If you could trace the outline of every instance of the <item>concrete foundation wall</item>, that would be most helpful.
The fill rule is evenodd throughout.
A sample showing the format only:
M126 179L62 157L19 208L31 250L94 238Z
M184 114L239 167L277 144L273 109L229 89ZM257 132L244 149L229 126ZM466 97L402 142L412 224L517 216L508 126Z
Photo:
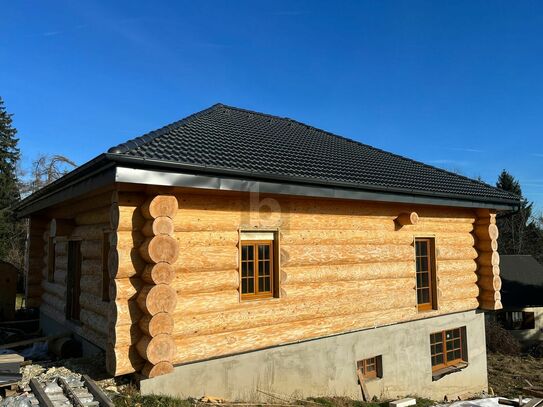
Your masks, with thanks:
M368 392L380 398L418 395L440 400L445 396L454 397L461 394L479 392L488 388L484 318L483 312L470 311L349 333L212 360L177 366L171 374L141 381L140 385L142 394L166 394L185 398L212 395L232 400L255 401L267 398L256 389L288 395L303 397L327 395L332 396L346 396L357 399L362 397L356 374L356 361L382 354L383 377L367 382ZM430 333L462 326L466 326L469 365L461 371L447 375L436 381L432 381L430 350Z
M533 312L535 321L534 329L510 330L509 332L515 337L524 345L532 345L537 343L543 341L543 307L527 307L525 308L507 308L506 311L516 311Z

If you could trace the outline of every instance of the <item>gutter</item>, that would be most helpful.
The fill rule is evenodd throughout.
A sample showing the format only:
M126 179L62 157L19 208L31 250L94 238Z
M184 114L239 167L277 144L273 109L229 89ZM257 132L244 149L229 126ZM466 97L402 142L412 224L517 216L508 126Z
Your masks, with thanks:
M121 182L140 184L242 191L256 191L267 193L390 202L482 208L502 210L517 210L521 201L496 198L484 201L468 195L453 195L431 191L411 190L373 185L362 185L355 187L351 184L343 182L296 178L291 176L263 174L254 172L160 161L109 153L104 153L24 199L14 206L18 217L25 217L35 212L106 185Z

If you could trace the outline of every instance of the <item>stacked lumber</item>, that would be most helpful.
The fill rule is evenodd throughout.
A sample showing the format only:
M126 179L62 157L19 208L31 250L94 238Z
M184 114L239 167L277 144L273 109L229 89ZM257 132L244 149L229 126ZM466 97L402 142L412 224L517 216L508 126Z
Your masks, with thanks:
M478 279L479 293L478 297L479 303L479 308L486 310L498 310L503 308L500 295L501 284L499 264L500 260L498 252L498 229L496 225L496 213L486 209L481 209L477 211L477 218L475 225L474 233L476 237L476 246L478 253L477 263L478 265Z
M16 383L20 380L22 376L20 372L20 368L21 364L24 360L24 357L20 355L15 353L9 354L0 354L0 387Z

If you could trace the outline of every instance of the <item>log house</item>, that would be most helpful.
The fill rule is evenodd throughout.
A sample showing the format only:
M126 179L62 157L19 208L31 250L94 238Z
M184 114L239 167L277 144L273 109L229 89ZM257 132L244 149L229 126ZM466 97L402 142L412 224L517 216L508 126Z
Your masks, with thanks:
M315 383L325 379L330 391L356 397L359 376L368 378L368 386L381 394L443 394L458 390L446 376L453 371L457 381L470 382L474 391L486 383L476 336L483 321L479 311L501 309L497 212L517 209L519 198L494 187L355 142L295 121L218 104L169 126L114 147L19 203L18 216L29 218L26 276L26 302L40 308L43 330L69 329L87 345L83 349L105 352L108 371L115 376L136 373L142 378L142 388L186 396L209 390L203 382L209 369L223 369L236 381L240 374L225 366L228 360L243 363L251 354L268 388L279 393L294 391L316 396L320 384L311 385L305 380L274 381L260 371L273 362L278 375L292 375L274 352L292 352L288 358L300 358L314 346L313 355L326 351L331 338L351 342L352 361L338 355L332 371L315 372ZM410 382L397 377L414 362L366 345L393 329L398 343L410 336L410 326L422 328L418 341L422 357L416 361L419 375ZM226 397L248 396L249 389L235 390L225 383L210 388ZM185 376L196 374L190 369L200 369L201 382L187 381ZM190 382L191 388L178 386L178 382Z

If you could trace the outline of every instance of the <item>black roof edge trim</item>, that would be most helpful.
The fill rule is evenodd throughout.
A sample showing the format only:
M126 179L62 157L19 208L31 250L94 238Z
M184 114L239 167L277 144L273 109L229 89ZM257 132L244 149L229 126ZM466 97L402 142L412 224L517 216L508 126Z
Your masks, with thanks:
M513 209L520 205L520 200L491 199L483 200L467 195L455 195L430 191L418 190L409 190L397 188L393 188L376 185L357 185L332 181L328 182L307 178L302 179L288 176L274 175L243 171L217 167L204 167L195 165L156 160L152 160L115 154L106 154L108 158L119 163L130 164L138 166L147 167L179 169L216 175L230 175L256 179L263 179L273 181L284 181L302 185L307 184L319 186L338 187L356 190L362 190L380 192L387 192L392 194L407 195L414 195L432 197L436 197L453 200L465 200L471 202L479 202L482 204L489 204L489 203L507 206Z

